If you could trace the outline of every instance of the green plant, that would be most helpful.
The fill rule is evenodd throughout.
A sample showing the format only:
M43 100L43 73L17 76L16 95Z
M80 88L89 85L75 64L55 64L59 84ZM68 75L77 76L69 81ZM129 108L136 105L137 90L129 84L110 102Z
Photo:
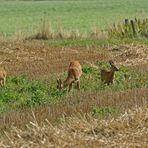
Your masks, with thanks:
M83 73L87 74L91 74L96 72L96 69L92 67L86 65L82 67L84 68L82 69Z
M117 112L118 111L115 107L105 106L97 107L99 106L93 106L91 110L91 115L94 117L98 117L96 118L101 117L103 117L111 115Z

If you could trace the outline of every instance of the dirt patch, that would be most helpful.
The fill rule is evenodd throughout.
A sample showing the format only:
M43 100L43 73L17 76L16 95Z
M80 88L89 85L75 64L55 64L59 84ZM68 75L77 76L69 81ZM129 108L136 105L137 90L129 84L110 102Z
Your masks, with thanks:
M1 65L4 66L10 75L23 74L27 75L34 78L35 77L43 77L48 75L52 73L58 73L63 71L66 70L71 60L79 60L81 64L83 64L87 62L85 61L94 62L97 60L106 60L110 59L110 54L106 51L101 51L96 48L97 49L83 48L62 47L60 48L51 48L48 46L48 42L42 41L28 41L24 42L0 42L0 61L2 61L6 59L6 62L5 62Z
M9 75L16 75L23 74L28 76L32 78L37 78L48 77L50 74L62 72L66 70L68 66L70 61L75 60L79 60L81 64L95 63L98 60L102 60L109 61L107 60L112 59L117 62L116 63L118 66L123 65L131 67L137 67L138 65L147 65L148 61L148 47L142 46L144 45L125 45L114 47L110 47L107 49L94 48L84 47L69 47L53 48L49 47L48 42L46 41L27 41L23 42L23 41L16 42L8 41L0 41L0 62L4 60L5 60L2 65L7 70ZM145 66L144 67L145 70Z
M118 47L114 47L109 49L111 51L115 58L118 62L118 64L122 64L126 66L131 66L144 65L148 63L148 47L141 45L135 45L131 44L129 45L123 45Z

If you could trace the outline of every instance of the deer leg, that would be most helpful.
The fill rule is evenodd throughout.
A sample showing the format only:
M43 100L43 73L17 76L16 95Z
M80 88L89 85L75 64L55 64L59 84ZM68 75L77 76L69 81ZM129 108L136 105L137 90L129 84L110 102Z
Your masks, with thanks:
M3 84L2 80L0 80L0 81L0 85L2 88Z
M6 83L6 77L4 77L3 82L4 87Z
M68 89L69 93L72 88L72 82L69 86L69 91Z
M80 90L80 81L75 82L77 83L77 89Z

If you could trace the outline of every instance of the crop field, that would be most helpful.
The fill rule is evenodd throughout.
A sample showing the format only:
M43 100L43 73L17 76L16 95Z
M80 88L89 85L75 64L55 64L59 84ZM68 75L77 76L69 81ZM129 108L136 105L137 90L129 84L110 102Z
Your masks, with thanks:
M94 0L90 1L78 0L74 1L70 0L59 0L33 1L29 0L19 1L6 1L0 0L0 67L3 67L7 73L6 85L0 88L0 147L62 147L86 148L97 147L147 147L148 143L148 44L148 9L147 0L119 0ZM80 90L77 90L75 83L72 89L69 93L67 88L60 90L57 87L57 79L61 78L62 81L66 80L69 63L74 60L78 60L82 66L82 75L80 79ZM119 71L116 71L114 75L113 84L108 85L103 83L101 79L101 70L105 69L109 71L111 67L108 60L112 60ZM37 32L24 36L30 32L31 27L38 27ZM97 30L99 29L105 30L105 33ZM125 18L129 19L126 25ZM88 35L83 36L87 31ZM54 34L50 29L54 29ZM97 28L90 30L95 26ZM83 32L82 37L80 32ZM73 32L78 29L79 31ZM69 32L64 31L69 30Z

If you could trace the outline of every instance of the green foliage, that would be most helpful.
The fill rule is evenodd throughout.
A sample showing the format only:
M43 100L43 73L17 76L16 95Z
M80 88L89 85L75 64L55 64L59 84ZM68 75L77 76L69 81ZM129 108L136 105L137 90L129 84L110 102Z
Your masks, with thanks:
M58 48L65 47L86 47L88 46L93 48L94 47L104 47L102 48L114 45L129 44L133 44L133 43L137 44L137 43L148 45L148 40L145 38L123 38L125 39L115 38L101 39L97 40L99 39L84 38L82 39L62 39L48 40L49 46L50 47L60 47Z
M48 43L49 41L49 46L52 47L71 47L69 46L76 47L87 47L87 46L91 47L95 47L97 46L102 47L110 45L116 45L122 43L118 40L114 39L98 39L100 40L96 39L87 38L83 38L81 39L63 39L49 40Z
M87 74L91 74L97 72L95 71L97 70L92 67L88 66L84 66L82 70L83 72L83 73Z
M91 110L91 114L93 117L100 118L105 117L111 115L115 113L117 113L118 110L114 107L108 106L103 106L99 107L97 106L93 106Z
M110 68L110 64L104 61L98 61L97 60L96 65L102 69L109 69Z
M68 88L66 88L60 91L56 88L56 81L52 76L50 79L49 84L42 80L29 80L27 77L23 76L12 76L7 78L6 86L0 89L0 112L2 112L19 109L19 108L33 106L43 104L53 104L61 102L64 102L66 98L70 95L72 95L76 100L75 95L75 93L79 92L73 86L72 92L74 93L68 93ZM83 74L81 78L81 84L80 88L81 88L80 92L87 91L94 91L92 90L101 91L114 91L125 90L135 88L144 88L148 87L148 85L147 72L142 71L130 70L126 69L123 65L119 67L119 71L115 73L114 81L112 85L107 85L102 82L101 81L100 74L99 70L87 65L83 65ZM109 64L105 62L99 62L99 61L96 63L99 68L105 67L103 68L107 69L105 68L111 68ZM62 74L61 79L63 80L67 77L67 73L66 72ZM110 110L105 109L102 114L105 114L106 110L107 110L108 113ZM95 108L94 111L92 112L95 112ZM100 109L99 112L101 112Z
M125 77L128 77L129 76L128 69L127 71L126 67L122 66L119 68L119 71L115 73L115 77L116 83L119 83L117 84L122 83L125 81Z
M99 81L98 76L98 71L94 68L86 65L84 66L83 67L82 72L83 70L83 75L81 79L81 88L83 91L92 90L90 89L95 89L98 83L98 79Z
M11 107L18 108L22 107L35 105L49 103L55 103L53 102L57 100L54 98L61 97L65 94L62 92L57 91L57 89L49 87L48 86L44 81L34 80L30 80L28 79L24 76L12 76L7 78L7 84L5 88L1 88L0 91L0 105L5 104L9 104L11 109Z

